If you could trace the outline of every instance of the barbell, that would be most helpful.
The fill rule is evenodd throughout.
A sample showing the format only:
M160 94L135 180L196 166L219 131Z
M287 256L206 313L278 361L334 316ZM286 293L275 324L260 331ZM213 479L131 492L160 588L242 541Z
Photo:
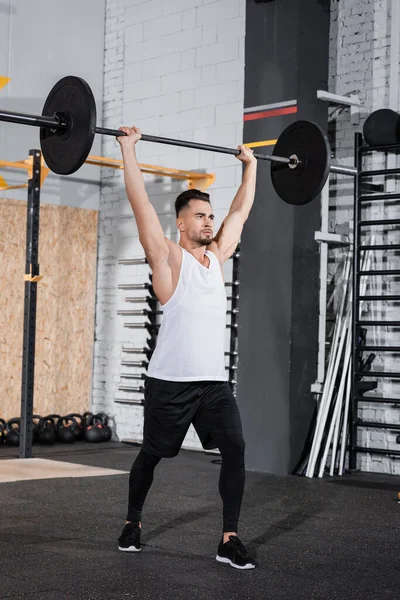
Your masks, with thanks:
M122 131L96 127L96 103L90 86L81 77L67 76L58 81L49 93L43 108L42 115L33 115L0 110L0 121L10 122L30 126L40 127L40 140L43 157L50 170L57 174L64 175L72 174L81 167L89 155L95 133L117 137L127 135ZM327 136L316 123L300 119L291 124L282 132L277 141L272 155L253 153L257 159L271 161L271 178L275 191L282 200L289 204L300 205L308 203L320 193L330 172L353 176L357 175L357 168L331 164L331 150ZM236 149L144 134L141 140L238 156L241 152Z

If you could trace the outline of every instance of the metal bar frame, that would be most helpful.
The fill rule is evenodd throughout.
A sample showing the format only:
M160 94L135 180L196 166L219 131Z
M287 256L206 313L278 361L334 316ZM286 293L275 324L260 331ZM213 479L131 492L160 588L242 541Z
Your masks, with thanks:
M355 148L354 164L358 174L355 178L354 183L353 231L353 243L352 247L353 253L352 257L353 267L352 271L353 275L352 280L352 321L351 325L352 343L351 366L352 373L351 380L350 412L349 443L349 467L350 471L356 470L357 464L357 421L358 401L356 400L357 394L357 384L358 380L357 371L357 366L358 354L356 351L358 344L358 327L357 323L359 319L359 286L360 278L357 276L360 269L360 254L357 250L359 245L359 228L360 202L359 198L360 194L360 179L359 174L362 169L362 155L360 151L363 142L361 133L356 133L354 142Z
M28 186L27 223L26 247L25 282L23 345L22 368L21 409L19 458L32 458L33 426L34 376L35 360L36 318L37 294L37 283L40 279L38 258L39 236L40 203L41 165L41 154L40 150L32 149L29 154L32 159L32 171Z
M392 424L364 421L358 417L358 402L400 404L400 400L395 398L369 397L363 396L359 389L361 378L385 378L396 379L400 378L400 372L374 371L360 371L357 361L361 352L371 350L387 352L396 351L397 346L358 346L358 333L361 326L385 326L400 327L400 321L382 321L361 319L360 311L360 303L364 300L385 300L384 296L360 294L360 281L363 276L398 276L399 270L381 270L362 269L361 263L361 252L367 250L390 250L390 245L360 245L360 239L361 227L381 225L387 227L391 225L399 225L399 219L361 220L362 202L373 200L389 200L399 198L399 193L392 190L390 193L384 193L369 197L361 192L361 182L363 178L376 175L400 175L400 168L392 168L395 163L392 159L388 161L388 168L368 171L362 171L362 159L366 153L375 152L391 152L395 154L400 151L400 145L373 147L363 145L362 134L355 133L355 164L357 171L354 189L353 266L352 353L352 371L349 466L351 472L357 469L357 453L364 452L400 456L400 451L357 446L357 432L359 427L374 427L384 429L395 429ZM395 300L399 297L395 296L387 296L387 300ZM399 249L394 245L393 250Z
M233 395L236 397L237 382L235 378L237 368L238 356L238 322L239 300L240 252L240 245L233 254L232 269L232 281L237 283L235 290L233 290L231 302L231 318L229 360L229 379Z

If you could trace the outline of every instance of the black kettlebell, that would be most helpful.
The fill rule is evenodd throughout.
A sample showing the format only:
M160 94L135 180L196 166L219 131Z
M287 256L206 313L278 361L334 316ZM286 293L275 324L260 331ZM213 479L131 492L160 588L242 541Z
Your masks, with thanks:
M49 417L43 417L39 422L39 429L38 440L39 444L46 445L50 445L54 444L56 438L55 427L54 421Z
M71 413L66 416L66 418L73 418L77 421L76 423L75 432L76 440L78 440L83 439L85 430L84 425L84 417L81 415L77 413Z
M33 443L34 443L38 441L40 429L39 425L40 421L43 418L39 415L33 415L33 419L32 436Z
M4 419L0 418L0 446L5 441L6 427L6 422Z
M54 425L54 430L57 440L58 425L58 421L61 417L61 415L57 414L51 414L46 416L46 419L51 419Z
M105 434L103 428L102 419L97 415L93 415L87 419L87 427L85 431L85 440L90 443L97 443L105 441Z
M75 440L75 434L76 420L72 417L60 417L57 424L58 430L57 434L57 438L60 442L65 443L73 443ZM68 425L69 422L72 425Z
M91 415L94 413L88 412L84 412L83 415L83 424L84 428L86 428L88 424L88 419L93 416Z
M14 418L9 420L6 424L6 429L7 433L6 438L6 444L10 446L19 446L19 436L20 422L20 418Z
M98 413L98 415L96 415L102 419L102 421L104 432L104 441L108 441L111 439L112 435L112 431L108 424L109 418L108 420L108 416L104 413Z

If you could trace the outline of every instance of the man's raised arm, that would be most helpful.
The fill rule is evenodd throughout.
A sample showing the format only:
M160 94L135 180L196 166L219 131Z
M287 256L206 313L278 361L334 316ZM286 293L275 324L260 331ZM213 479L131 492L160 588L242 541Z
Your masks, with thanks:
M120 130L125 132L127 136L120 136L116 139L120 143L124 165L124 178L128 198L133 210L137 224L139 235L139 241L143 247L150 266L160 260L164 260L168 257L169 251L162 227L157 214L148 197L145 187L143 176L139 167L136 155L136 144L141 137L140 129L135 127L130 128L121 126Z
M228 214L214 239L216 241L222 257L223 261L227 260L233 253L239 241L243 228L243 226L248 217L254 201L256 185L257 161L253 154L253 151L245 146L242 145L238 147L242 153L236 157L245 165L241 184L233 200Z

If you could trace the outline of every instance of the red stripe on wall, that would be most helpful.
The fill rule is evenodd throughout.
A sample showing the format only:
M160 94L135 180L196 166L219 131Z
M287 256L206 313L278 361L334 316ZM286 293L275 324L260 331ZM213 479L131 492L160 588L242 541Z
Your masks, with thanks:
M278 116L297 113L297 106L291 106L293 107L288 107L280 109L275 109L266 111L244 114L244 121L248 121L261 119Z

